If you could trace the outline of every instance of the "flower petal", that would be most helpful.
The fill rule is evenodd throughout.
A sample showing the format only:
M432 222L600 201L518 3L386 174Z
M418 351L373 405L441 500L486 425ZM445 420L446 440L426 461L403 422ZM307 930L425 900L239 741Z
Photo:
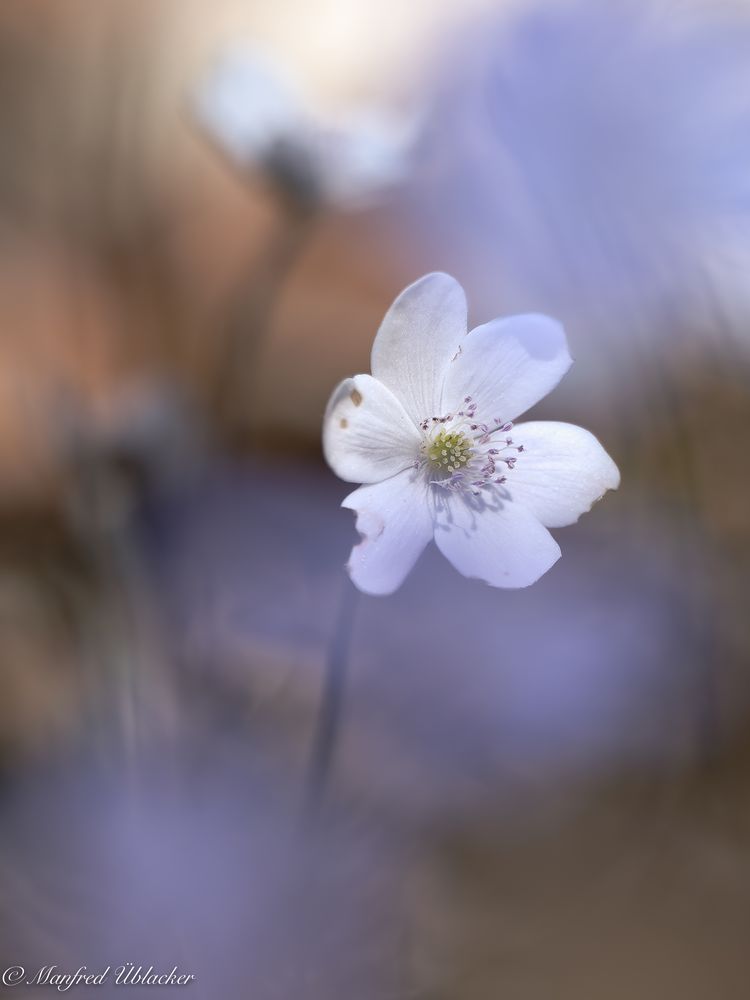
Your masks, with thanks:
M326 460L336 474L346 481L360 483L380 482L413 465L418 456L420 440L419 432L391 391L369 375L357 375L342 382L334 391L328 403L323 426L323 449Z
M347 568L355 585L366 593L380 595L390 594L400 586L433 534L432 514L428 502L428 487L423 477L413 470L406 470L383 482L361 487L345 498L341 506L357 511L356 527L362 536L362 542L353 548Z
M543 315L529 314L498 319L473 329L462 343L462 351L449 366L444 387L443 406L450 410L458 409L467 395L477 404L477 418L488 423L496 417L504 422L513 420L550 392L558 383L572 364L563 327L556 321Z
M244 46L237 46L225 50L196 94L194 108L198 120L226 152L241 166L252 166L265 159L282 137L299 134L304 126L302 101L281 69L256 49Z
M514 469L508 474L507 489L513 501L527 506L543 524L549 527L562 527L573 523L610 489L616 489L620 482L619 470L597 439L587 430L572 424L540 421L517 424L513 431L513 442L524 447Z
M440 415L442 387L445 375L451 360L456 354L467 329L467 305L463 290L455 279L443 273L431 273L412 284L400 294L383 319L372 348L371 364L372 374L395 393L416 425L426 418Z
M437 546L459 572L466 576L478 578L493 586L507 588L527 587L537 581L557 560L561 554L558 544L529 509L495 494L491 499L469 495L451 495L447 493L436 495L435 524L435 539Z

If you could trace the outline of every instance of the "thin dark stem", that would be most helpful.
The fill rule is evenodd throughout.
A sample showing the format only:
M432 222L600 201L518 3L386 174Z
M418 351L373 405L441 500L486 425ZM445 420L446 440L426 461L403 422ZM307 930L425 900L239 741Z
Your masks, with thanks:
M711 598L702 582L705 574L706 550L710 550L710 543L701 516L701 497L698 467L694 450L691 444L693 436L679 393L663 361L662 355L657 351L652 361L667 410L677 432L676 451L679 462L683 488L683 503L680 507L685 535L689 540L686 556L690 618L697 637L692 648L696 649L697 690L695 724L698 761L703 765L710 764L717 754L721 734L719 664L717 643L715 599Z
M267 249L265 263L261 271L240 288L229 304L225 321L226 341L215 379L213 404L234 431L241 436L247 429L244 425L252 418L245 412L249 401L257 390L258 366L268 338L271 320L284 286L305 248L316 217L314 206L303 205L299 206L285 204L276 235Z
M310 757L307 784L308 805L314 809L322 800L330 773L340 728L344 698L347 666L359 593L347 579L344 588L334 630L328 652L322 697Z

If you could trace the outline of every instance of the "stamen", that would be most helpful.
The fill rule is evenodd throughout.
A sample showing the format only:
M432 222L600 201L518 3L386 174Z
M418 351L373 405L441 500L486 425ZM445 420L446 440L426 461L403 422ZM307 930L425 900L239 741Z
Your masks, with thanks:
M455 492L463 492L478 496L485 490L507 483L507 476L497 476L497 463L502 462L508 470L513 470L517 462L517 455L507 456L503 453L510 450L520 454L524 452L524 445L514 445L512 437L508 436L498 441L496 435L507 435L514 423L493 417L491 426L476 419L477 403L469 396L465 396L461 410L425 418L418 426L425 436L421 448L421 457L415 464L416 468L428 467L438 473L438 477L428 479L428 483ZM448 432L443 426L454 421L454 429Z

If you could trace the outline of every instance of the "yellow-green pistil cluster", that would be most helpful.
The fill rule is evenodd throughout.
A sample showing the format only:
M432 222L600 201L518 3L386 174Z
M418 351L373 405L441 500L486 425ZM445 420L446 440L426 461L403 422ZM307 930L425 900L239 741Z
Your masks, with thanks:
M435 470L452 473L467 465L472 455L471 443L468 437L462 433L442 430L426 445L426 457L431 467Z

